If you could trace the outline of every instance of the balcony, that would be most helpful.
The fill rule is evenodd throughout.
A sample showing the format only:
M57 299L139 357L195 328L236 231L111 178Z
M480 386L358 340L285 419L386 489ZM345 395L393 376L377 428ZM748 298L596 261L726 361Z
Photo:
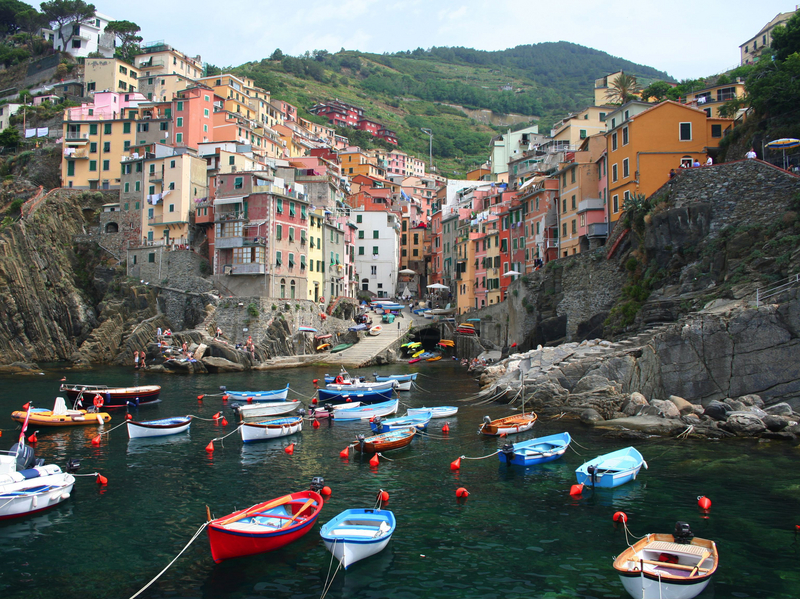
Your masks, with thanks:
M161 172L150 172L148 176L149 181L154 182L159 182L163 181L163 173Z
M603 200L599 198L590 198L580 202L578 206L578 214L588 211L595 210L604 210L605 206Z
M167 214L166 216L162 215L158 215L148 218L148 225L152 226L155 225L167 225L178 224L176 225L188 224L188 221L185 220L181 220L181 216L177 214Z
M241 220L245 222L249 220L247 217L245 212L236 211L224 212L216 211L214 221L217 222L236 221Z
M261 275L265 274L265 264L261 263L249 263L247 264L236 264L232 266L230 274L233 275Z
M608 223L592 223L587 226L587 238L604 238L608 236Z
M68 148L64 150L64 157L68 159L89 159L89 152L85 149L73 151L68 151L73 148Z
M240 236L234 236L230 237L216 237L214 241L215 247L217 249L224 249L239 248L244 246L244 238Z
M82 133L68 130L65 137L65 142L70 143L88 143L89 133Z

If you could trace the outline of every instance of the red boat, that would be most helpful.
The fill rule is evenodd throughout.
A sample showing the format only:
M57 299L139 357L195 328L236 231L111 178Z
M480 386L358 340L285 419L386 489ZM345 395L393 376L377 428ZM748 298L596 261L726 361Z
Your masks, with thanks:
M104 385L82 384L61 384L60 391L66 394L69 400L80 407L94 405L103 409L125 408L129 405L135 406L159 402L161 386L155 385L148 385L144 386L111 388ZM94 401L98 397L98 402Z
M308 490L294 493L256 505L210 521L207 527L212 555L216 563L233 558L276 550L301 537L311 530L319 514L323 504L322 498L317 492Z

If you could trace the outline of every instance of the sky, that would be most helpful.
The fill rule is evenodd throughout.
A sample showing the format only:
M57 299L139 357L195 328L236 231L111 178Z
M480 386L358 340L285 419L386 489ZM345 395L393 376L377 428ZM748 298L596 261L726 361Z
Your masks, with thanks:
M96 10L115 19L132 21L141 27L144 42L162 41L185 53L224 68L268 57L278 48L294 57L320 48L333 52L343 49L379 53L443 46L461 46L484 50L500 50L526 44L561 40L588 46L631 61L664 71L677 80L698 78L723 72L739 65L739 47L779 13L795 10L796 4L783 1L706 0L675 3L646 0L572 0L567 3L530 0L402 0L396 3L383 0L305 0L301 2L266 0L194 0L143 6L126 0L94 0Z

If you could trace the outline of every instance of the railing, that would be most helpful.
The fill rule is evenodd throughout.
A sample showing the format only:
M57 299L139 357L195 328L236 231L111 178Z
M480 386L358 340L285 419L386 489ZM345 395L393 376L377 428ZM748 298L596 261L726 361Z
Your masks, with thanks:
M759 307L762 302L792 288L800 283L800 274L796 274L770 287L756 289L756 307Z
M608 237L608 223L603 223L590 223L587 227L587 237L591 238L598 237Z
M579 213L591 210L597 210L604 209L604 204L602 198L591 198L583 200L579 203L578 208L578 213Z
M247 264L235 264L232 266L231 273L232 275L251 274L265 274L265 265L262 263L249 263Z
M215 247L218 249L226 249L243 247L244 243L244 239L240 236L224 237L220 236L215 238Z
M169 215L168 214L166 220L164 215L159 215L148 218L148 225L161 224L184 224L188 222L184 220L178 214L174 214L174 216Z

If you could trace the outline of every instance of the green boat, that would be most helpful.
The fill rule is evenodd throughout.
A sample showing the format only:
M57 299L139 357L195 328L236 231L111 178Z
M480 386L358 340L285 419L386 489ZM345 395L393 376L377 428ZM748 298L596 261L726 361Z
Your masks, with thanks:
M351 343L341 343L343 344L339 344L332 349L331 348L330 353L335 353L343 351L349 348L354 344Z

